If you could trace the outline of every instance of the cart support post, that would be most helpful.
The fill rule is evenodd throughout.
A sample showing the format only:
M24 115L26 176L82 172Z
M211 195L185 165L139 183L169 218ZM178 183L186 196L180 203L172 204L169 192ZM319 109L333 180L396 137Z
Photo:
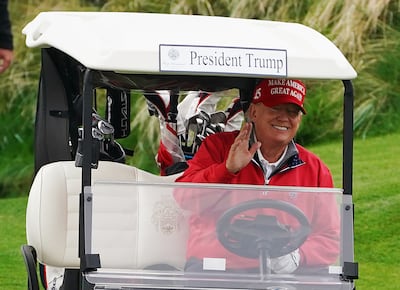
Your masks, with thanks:
M353 137L354 105L354 94L352 82L349 80L343 80L344 89L343 120L343 171L342 169L343 191L342 216L342 240L341 248L343 269L342 278L345 280L353 281L353 279L358 279L358 263L354 261L354 248L353 244L354 240L354 206L352 198L353 184Z
M91 249L92 237L91 233L92 229L92 206L91 177L91 171L93 163L92 157L93 149L92 145L93 141L92 134L92 117L93 95L93 90L92 73L90 69L86 69L84 74L83 91L83 140L91 140L88 142L82 142L82 151L83 155L82 162L82 184L80 196L79 213L79 246L80 268L81 274L87 271L96 269L100 267L100 259L98 254L92 254Z
M352 181L353 159L353 123L354 95L352 83L350 80L343 80L344 88L344 102L343 106L344 111L343 120L343 166L342 175L344 194L352 195L352 187L353 179Z

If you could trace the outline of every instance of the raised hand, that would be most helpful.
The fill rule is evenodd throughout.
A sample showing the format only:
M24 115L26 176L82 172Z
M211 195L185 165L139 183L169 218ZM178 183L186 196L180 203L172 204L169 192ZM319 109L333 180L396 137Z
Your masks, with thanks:
M255 142L249 149L249 142L250 136L252 129L252 123L245 123L239 133L234 142L231 146L226 163L226 167L229 172L233 173L237 173L249 163L252 159L257 150L260 148L261 144L260 142Z

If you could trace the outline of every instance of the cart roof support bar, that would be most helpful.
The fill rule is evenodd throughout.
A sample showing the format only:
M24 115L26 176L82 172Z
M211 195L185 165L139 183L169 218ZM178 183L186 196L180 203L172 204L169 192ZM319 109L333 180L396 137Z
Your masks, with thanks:
M82 142L82 151L83 155L82 164L82 186L80 195L79 216L79 246L80 268L81 272L96 269L100 267L100 259L98 254L91 254L91 230L92 226L91 221L92 214L91 175L91 171L93 163L92 156L93 151L92 142L92 120L93 92L92 71L88 69L84 72L83 93L83 140L90 140L90 142Z
M353 119L354 99L354 95L352 83L350 80L343 80L344 88L344 111L343 120L343 162L342 179L343 184L344 194L352 195L352 186L353 180L352 176L353 164Z

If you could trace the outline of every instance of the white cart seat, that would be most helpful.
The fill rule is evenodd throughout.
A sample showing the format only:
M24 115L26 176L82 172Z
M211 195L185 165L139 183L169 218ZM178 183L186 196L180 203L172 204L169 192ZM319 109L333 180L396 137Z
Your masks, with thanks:
M139 181L159 183L173 182L177 176L157 176L134 167L118 163L101 161L97 170L92 170L92 181L94 185L98 182L125 182L124 192L116 192L115 187L109 186L109 192L104 193L104 186L99 186L100 193L93 192L93 253L100 253L101 267L108 268L140 269L157 264L167 264L181 270L185 261L186 241L188 232L185 213L176 205L171 192L146 192L145 187L138 187L133 184L125 185L129 182ZM26 221L28 243L36 249L39 262L56 267L71 268L79 268L78 249L78 228L79 194L81 190L81 168L76 168L73 161L62 161L43 166L38 172L31 187L27 208ZM177 227L172 231L166 232L160 229L160 224L154 223L155 211L160 211L160 207L172 208L176 215L168 218L176 219Z

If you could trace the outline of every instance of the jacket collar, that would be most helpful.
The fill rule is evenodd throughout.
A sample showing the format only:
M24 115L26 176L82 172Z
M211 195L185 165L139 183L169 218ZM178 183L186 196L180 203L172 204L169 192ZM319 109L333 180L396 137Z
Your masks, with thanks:
M277 173L285 172L286 171L300 166L306 163L300 158L298 149L297 148L293 139L291 141L288 145L285 155L274 171L270 174L269 178L270 178ZM249 147L254 143L256 142L256 138L254 132L254 128L251 133L251 134L249 142ZM260 160L257 153L253 157L252 161L256 163L261 169L263 168L261 165Z

